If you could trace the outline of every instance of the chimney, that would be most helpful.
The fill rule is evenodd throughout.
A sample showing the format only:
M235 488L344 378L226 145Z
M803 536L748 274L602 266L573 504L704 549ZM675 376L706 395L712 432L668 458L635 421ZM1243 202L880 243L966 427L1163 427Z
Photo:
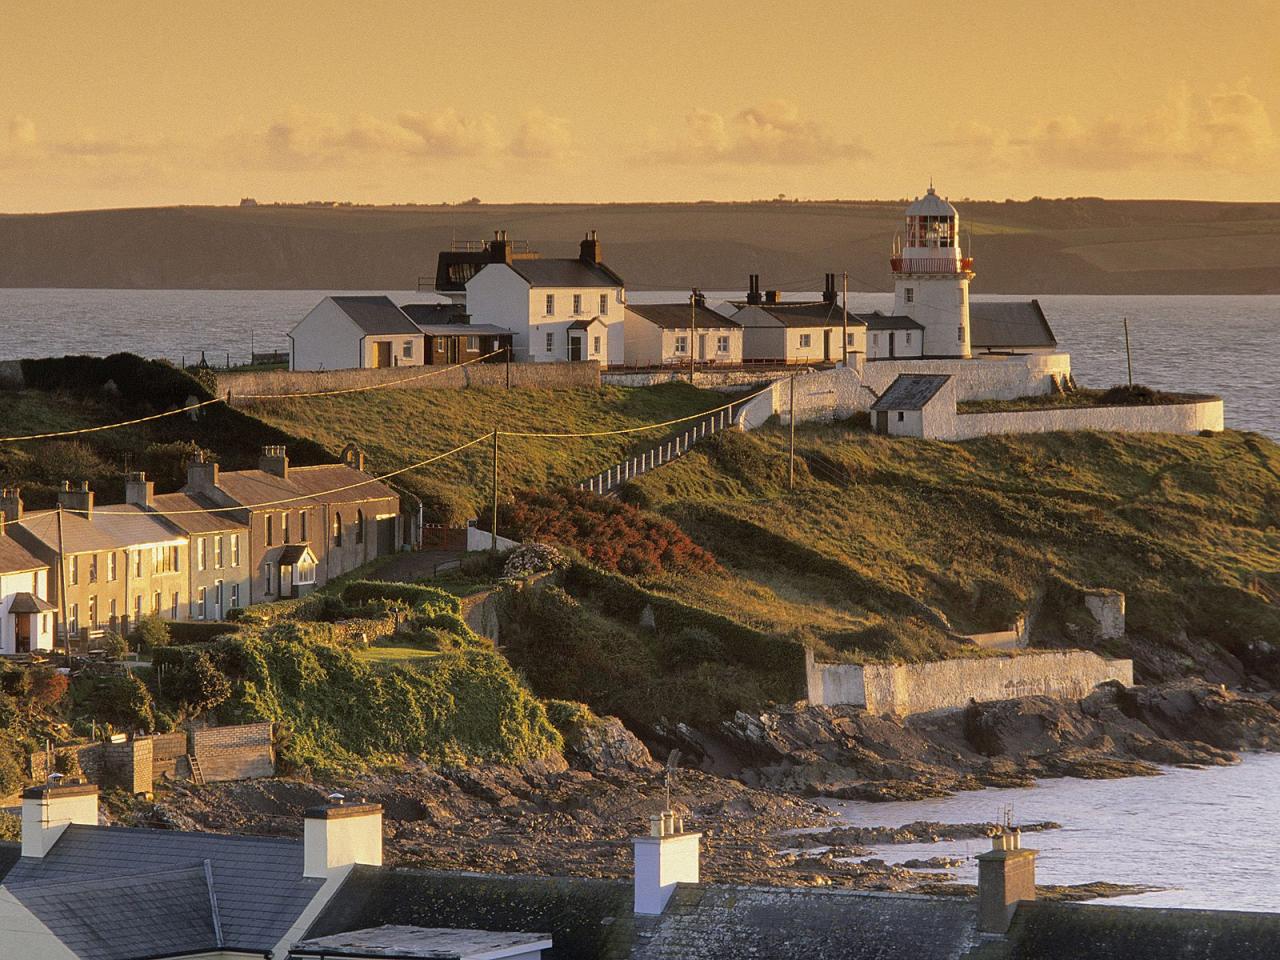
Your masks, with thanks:
M512 247L506 230L494 230L494 240L490 242L489 247L490 261L496 263L505 263L510 264L512 260Z
M353 469L363 472L365 468L365 455L361 448L354 443L348 443L344 448L341 455L342 460L345 465Z
M186 466L187 474L186 492L212 494L219 482L219 468L218 463L206 460L205 456L202 452L198 457L189 461Z
M58 503L66 509L84 515L87 519L92 516L94 504L94 495L89 486L88 481L81 481L74 489L69 481L64 481L61 489L58 493Z
M259 470L287 479L288 475L289 463L285 445L270 445L264 446L259 461Z
M129 504L148 508L153 506L154 496L154 483L147 480L145 472L136 472L130 474L126 482L125 491L125 502Z
M699 307L706 307L706 297L704 292L699 289L693 288L692 293L695 305Z
M0 514L6 520L11 522L21 520L23 516L23 502L20 495L20 487L6 487L0 490Z
M682 818L676 816L673 811L667 810L651 817L649 836L634 838L634 913L641 915L661 915L678 883L699 883L701 833L684 831Z
M358 864L382 865L382 806L375 803L347 803L340 794L332 794L329 803L306 810L304 822L304 877L326 878L332 871Z
M580 245L580 261L590 265L601 263L601 245L598 239L596 230L590 230Z
M50 850L69 824L98 825L98 789L96 785L81 783L60 783L52 781L46 785L28 788L22 793L21 856L41 858Z
M779 298L780 294L778 290L766 290L764 297L764 302L768 304L775 304L779 303Z
M823 295L823 302L829 304L834 304L836 300L835 277L835 273L827 273L825 276L825 283Z
M759 274L749 274L749 289L747 295L747 304L759 305L762 302L759 287Z
M978 897L979 901L979 928L983 933L1006 934L1019 901L1032 901L1036 900L1035 862L1038 850L1021 848L1020 829L1004 830L992 838L992 850L977 856L979 867Z

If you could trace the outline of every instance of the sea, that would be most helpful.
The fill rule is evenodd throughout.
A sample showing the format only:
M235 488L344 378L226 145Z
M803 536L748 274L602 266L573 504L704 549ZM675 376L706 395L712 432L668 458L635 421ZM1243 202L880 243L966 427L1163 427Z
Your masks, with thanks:
M1110 296L1054 295L1039 298L1063 349L1072 353L1075 376L1080 385L1106 387L1127 381L1129 357L1135 382L1166 390L1217 393L1225 398L1227 426L1280 438L1280 296ZM192 364L203 356L210 365L245 362L251 354L287 349L287 331L324 296L337 292L313 290L255 291L38 289L0 289L0 360L73 353L106 354L123 350ZM850 292L850 306L857 311L892 308L891 294ZM630 291L635 302L680 302L688 292ZM384 291L399 303L435 299L432 295L405 291ZM708 297L741 297L741 291L708 292ZM789 293L785 300L813 295ZM1125 320L1129 331L1129 353L1125 341ZM974 299L1027 299L991 296Z

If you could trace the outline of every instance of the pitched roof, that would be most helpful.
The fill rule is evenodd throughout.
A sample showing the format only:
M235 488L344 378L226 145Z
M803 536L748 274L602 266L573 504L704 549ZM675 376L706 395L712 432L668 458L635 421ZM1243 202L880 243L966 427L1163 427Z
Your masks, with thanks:
M688 330L690 325L690 305L686 302L663 304L627 304L627 311L635 314L663 329L678 330ZM739 328L740 324L703 304L698 304L695 309L695 323L697 329L722 329Z
M316 558L308 544L288 544L281 549L278 559L279 564L291 566L295 565L309 556L312 563L316 562Z
M580 317L569 324L569 329L585 330L595 324L604 324L604 321L598 316Z
M465 324L470 316L465 305L454 303L410 303L401 305L400 309L414 321L419 326L426 324Z
M385 295L358 296L342 295L328 298L346 314L365 333L371 335L384 335L417 334L417 328L411 319Z
M603 264L590 264L580 259L560 258L532 258L528 259L514 259L507 265L533 287L624 287L623 279Z
M898 376L884 393L876 400L871 409L875 411L888 410L919 410L924 408L938 393L951 377L943 374L903 374Z
M970 336L972 347L983 349L1053 347L1057 345L1056 339L1038 300L1024 301L982 301L974 300L970 302Z
M791 328L809 328L842 326L845 322L840 305L835 302L818 301L799 303L763 303L756 306L779 321L783 326ZM856 314L849 312L848 322L852 327L863 323Z
M384 925L379 927L339 934L303 941L292 946L291 955L301 956L371 958L386 957L398 960L468 960L518 955L527 956L528 952L552 947L550 935L463 929L433 928L399 925Z
M428 336L513 336L513 332L509 329L490 324L452 323L439 323L437 324L419 324L419 329Z
M87 892L94 885L110 892L110 899L92 912L103 921L96 929L127 939L131 922L123 903L138 898L120 895L116 889L126 882L148 884L161 877L165 882L151 888L156 897L168 886L180 888L168 903L169 915L159 913L147 922L152 935L176 936L189 927L195 937L204 936L195 918L206 915L196 908L198 885L206 883L204 865L207 860L225 948L265 952L281 939L321 888L322 880L303 877L303 845L295 840L136 828L75 825L68 826L44 858L22 858L6 875L3 887L25 903L41 903L54 923L46 922L56 935L80 936L77 919L57 910L51 901L67 902L67 898L50 895L49 885L84 884ZM155 955L156 949L130 952L81 954L90 960ZM211 902L205 885L202 910L211 911ZM78 896L69 902L78 909L82 901ZM193 944L192 951L208 945Z
M189 513L185 511L210 511L220 506L201 494L172 493L154 496L152 503L153 509L158 512L175 514L165 517L165 521L190 534L198 534L246 530L245 524L235 518L231 511Z
M0 573L19 573L46 568L49 564L40 560L6 533L0 533Z
M859 319L866 325L869 331L902 330L923 330L923 326L909 316L886 315L879 311L871 313L858 315Z
M310 496L314 501L333 504L354 503L383 499L396 499L399 495L384 482L374 480L370 475L343 464L324 464L311 466L291 467L289 471L289 480L300 493Z
M13 598L10 603L8 613L13 614L32 614L52 611L55 609L54 605L29 592L20 592L12 595Z
M64 510L62 522L63 553L79 553L111 550L123 547L172 542L181 539L183 535L175 528L141 508L130 504L113 504L96 507L90 517ZM58 522L56 511L25 517L15 525L48 549L58 550Z

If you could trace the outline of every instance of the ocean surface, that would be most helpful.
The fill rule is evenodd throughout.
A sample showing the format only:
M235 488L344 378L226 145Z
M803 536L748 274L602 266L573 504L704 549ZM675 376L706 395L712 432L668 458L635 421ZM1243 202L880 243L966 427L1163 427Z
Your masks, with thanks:
M1037 882L1043 884L1072 884L1105 881L1167 888L1160 892L1108 899L1104 902L1145 906L1280 911L1280 838L1275 829L1280 771L1280 754L1253 754L1237 766L1199 770L1171 769L1159 778L1136 777L1119 780L1045 779L1033 788L980 790L938 800L879 803L829 801L825 804L852 825L899 825L919 820L947 823L1001 822L1008 807L1015 822L1055 821L1062 829L1023 834L1023 846L1038 849ZM942 855L971 858L953 872L963 882L976 883L977 867L971 857L991 848L989 839L950 842L876 846L874 855L890 863Z
M1042 296L1041 302L1063 348L1071 353L1077 381L1083 385L1107 387L1127 380L1123 320L1128 317L1135 381L1163 389L1218 393L1225 398L1227 425L1280 437L1280 296ZM204 352L209 363L244 362L252 351L285 350L288 330L322 297L336 291L248 291L0 289L0 360L72 353L105 354L120 351L193 362ZM849 294L854 310L891 309L891 294ZM636 290L629 295L637 302L663 302L688 295ZM435 298L406 291L389 293L400 303ZM708 296L741 296L739 291Z

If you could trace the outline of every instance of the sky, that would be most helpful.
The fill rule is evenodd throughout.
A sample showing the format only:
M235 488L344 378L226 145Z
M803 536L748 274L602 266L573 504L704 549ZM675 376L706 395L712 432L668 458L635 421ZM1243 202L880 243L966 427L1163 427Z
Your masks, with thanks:
M858 0L578 2L523 0L519 3L377 0L171 3L143 0L8 4L0 29L0 212L187 204L322 200L379 203L715 200L793 198L896 199L919 194L932 177L942 194L981 199L1076 196L1280 201L1280 0L1104 0L982 0L891 3Z

